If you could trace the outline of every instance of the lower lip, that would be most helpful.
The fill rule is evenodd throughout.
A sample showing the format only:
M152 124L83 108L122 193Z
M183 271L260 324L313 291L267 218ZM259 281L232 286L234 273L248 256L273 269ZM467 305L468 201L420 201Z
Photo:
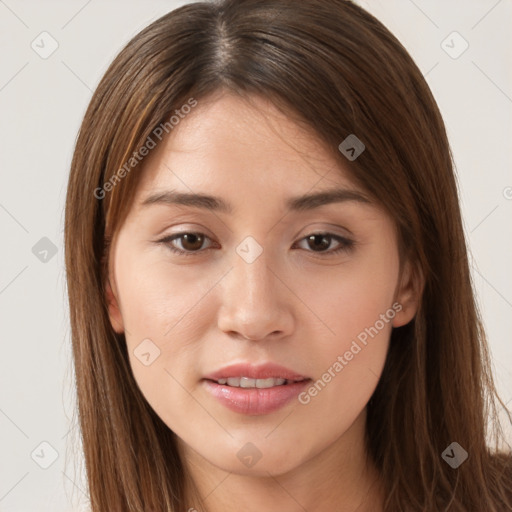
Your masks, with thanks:
M210 393L229 409L236 412L248 415L258 415L267 414L277 410L283 407L300 393L309 384L310 378L303 381L264 389L256 388L249 388L231 387L226 385L222 385L210 380L203 380L206 390Z

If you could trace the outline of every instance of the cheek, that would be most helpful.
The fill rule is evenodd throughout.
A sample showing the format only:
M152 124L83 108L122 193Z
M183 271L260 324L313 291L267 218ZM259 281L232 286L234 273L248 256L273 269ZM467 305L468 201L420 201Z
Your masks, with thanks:
M140 338L152 338L158 345L167 346L166 340L175 339L177 332L185 344L194 334L199 327L195 310L200 304L219 278L206 272L200 275L192 266L175 266L165 260L165 256L155 258L154 255L145 257L140 254L138 258L127 259L119 263L117 275L119 294L122 298L122 317L134 343Z
M398 260L382 251L379 258L374 258L351 268L341 269L334 278L324 280L322 287L313 292L311 288L305 300L312 304L326 326L325 335L319 338L310 364L316 371L316 383L307 389L300 402L318 410L332 407L332 415L333 425L354 419L364 407L371 396L378 382L386 359L393 319L397 311L397 306L393 307L393 300L398 271Z
M205 272L199 276L192 266L173 266L159 258L145 261L139 254L138 258L126 258L117 263L116 274L123 318L128 352L134 377L143 395L154 410L169 424L174 424L175 410L183 414L198 414L193 409L193 402L184 387L188 390L200 356L200 345L196 341L202 339L205 331L214 321L208 293L220 278ZM216 270L211 273L220 274Z
M341 350L362 332L371 327L392 307L398 274L398 262L392 255L386 256L383 250L380 257L368 258L346 267L340 267L339 272L333 272L323 279L318 279L316 287L304 287L307 292L303 300L314 307L329 330L327 340L331 339L330 345L335 352ZM385 321L385 326L378 324L379 331L383 331L384 337L390 333L391 327L391 321ZM394 317L394 310L388 313Z

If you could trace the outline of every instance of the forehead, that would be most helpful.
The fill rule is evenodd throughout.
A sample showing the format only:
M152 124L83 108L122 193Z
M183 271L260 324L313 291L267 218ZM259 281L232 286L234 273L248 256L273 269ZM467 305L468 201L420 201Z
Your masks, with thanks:
M270 200L273 195L300 195L314 187L319 190L339 186L354 189L355 185L349 174L324 141L320 140L312 129L298 123L280 111L268 100L255 96L248 101L232 94L222 93L201 101L191 112L181 118L178 123L147 156L143 164L143 175L138 187L137 196L138 203L151 191L157 189L177 189L184 192L193 192L197 190L209 190L214 195L236 198L243 191L265 196Z

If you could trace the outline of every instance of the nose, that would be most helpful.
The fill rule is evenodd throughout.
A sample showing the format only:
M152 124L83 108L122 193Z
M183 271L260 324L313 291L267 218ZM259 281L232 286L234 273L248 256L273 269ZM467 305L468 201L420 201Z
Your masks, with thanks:
M294 327L293 302L293 294L288 287L287 279L279 274L268 265L265 250L252 264L245 261L237 255L233 258L233 268L220 284L221 294L221 304L218 315L218 325L219 329L231 335L253 340L275 339L289 336L292 332Z

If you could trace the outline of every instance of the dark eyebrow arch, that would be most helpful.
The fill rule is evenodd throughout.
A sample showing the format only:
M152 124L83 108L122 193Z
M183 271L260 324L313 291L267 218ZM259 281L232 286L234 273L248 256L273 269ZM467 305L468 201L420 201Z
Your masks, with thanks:
M188 193L172 191L165 191L151 194L142 201L142 206L147 206L156 204L175 205L182 205L197 208L205 209L230 214L233 210L230 204L220 198L200 193ZM371 205L371 201L364 195L358 191L346 189L332 189L326 191L309 194L291 198L286 201L286 207L288 211L302 212L314 209L327 204L350 201L354 201Z

